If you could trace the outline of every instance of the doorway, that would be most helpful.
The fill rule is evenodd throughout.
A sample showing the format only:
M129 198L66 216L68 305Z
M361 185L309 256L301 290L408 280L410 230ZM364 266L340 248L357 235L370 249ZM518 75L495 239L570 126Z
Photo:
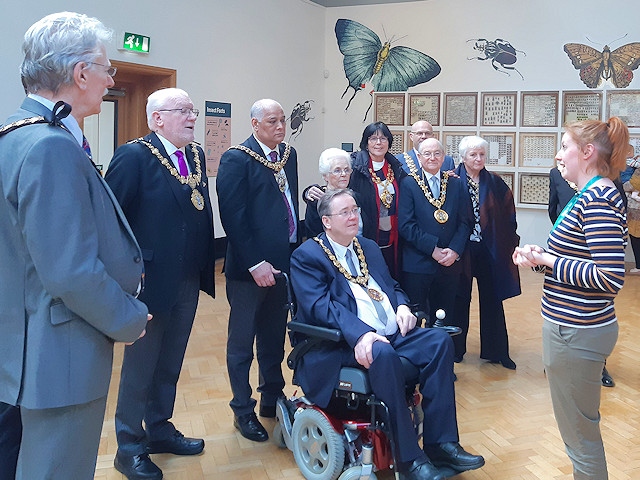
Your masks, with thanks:
M116 147L132 139L140 137L149 133L145 111L147 96L159 88L176 87L177 70L112 60L112 65L117 68L117 73L114 79L115 85L103 99L102 110L100 114L85 118L83 130L91 146L94 162L105 172Z

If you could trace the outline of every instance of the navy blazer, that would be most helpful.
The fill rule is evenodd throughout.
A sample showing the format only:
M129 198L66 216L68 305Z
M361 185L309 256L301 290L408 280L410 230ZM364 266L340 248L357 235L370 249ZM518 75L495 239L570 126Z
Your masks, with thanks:
M291 280L298 306L296 320L307 324L341 330L349 347L337 348L333 345L312 349L301 358L296 369L296 377L306 396L312 401L322 407L327 405L338 379L344 355L354 356L353 349L361 335L375 330L357 317L357 305L348 281L336 268L316 241L310 238L293 252L291 259ZM359 236L358 239L363 249L370 274L378 283L388 297L395 311L400 304L409 304L409 300L396 281L392 278L379 248L374 241ZM326 236L323 232L319 236L327 248L333 250Z
M128 220L141 247L145 265L145 288L140 297L149 307L151 312L164 311L173 306L177 297L176 279L183 278L184 269L200 272L200 289L214 297L215 292L214 281L214 265L215 261L213 216L206 173L205 156L201 148L197 146L202 170L202 177L197 189L203 196L205 204L204 212L197 212L190 199L190 188L181 184L148 148L140 143L127 143L117 148L104 177L116 196ZM201 214L204 221L202 230L207 233L199 238L194 238L190 216L196 218ZM143 139L156 147L165 158L170 158L156 133L151 133ZM194 153L188 145L184 150L191 172L195 172ZM204 253L198 258L191 258L196 249Z
M439 263L431 257L435 247L450 248L462 256L465 250L474 223L471 202L466 187L460 178L448 177L445 203L442 208L447 212L449 217L447 222L443 224L438 223L434 217L435 208L425 197L424 192L413 177L407 176L402 180L399 210L399 232L403 242L402 270L406 272L425 274L432 274L437 272L439 268ZM450 268L459 268L456 261Z
M229 149L221 157L216 184L221 221L228 240L224 270L227 279L253 281L248 269L264 260L270 263L275 268L288 273L289 269L291 246L289 240L288 210L274 175L274 171L263 165L250 155L238 149ZM291 148L290 156L284 168L289 186L294 207L294 221L298 222L299 216L298 198L297 155L295 149ZM264 158L264 152L253 135L241 144ZM279 147L281 159L286 147L283 142ZM298 225L298 242L302 233Z

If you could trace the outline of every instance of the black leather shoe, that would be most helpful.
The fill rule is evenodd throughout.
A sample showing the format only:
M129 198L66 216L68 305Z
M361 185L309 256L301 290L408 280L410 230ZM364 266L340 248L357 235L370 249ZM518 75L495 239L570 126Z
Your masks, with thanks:
M612 377L604 366L602 373L602 377L601 381L603 386L606 387L614 387L615 383Z
M483 466L485 462L482 456L470 454L463 449L458 442L449 442L445 443L426 445L424 451L434 465L438 467L448 467L458 472L477 469Z
M437 468L427 459L419 459L414 461L406 468L399 472L399 476L401 480L446 480L445 476L439 472Z
M175 431L173 435L167 439L158 441L150 441L147 447L147 453L153 454L160 453L169 453L177 455L193 455L200 454L204 448L204 440L200 439L185 437L180 431Z
M514 361L509 357L507 356L506 358L494 360L490 360L490 363L494 363L494 364L498 363L502 364L503 367L512 370L516 370L516 365Z
M121 454L120 452L117 452L114 461L114 467L129 480L161 480L163 476L161 469L151 461L148 454L133 455L133 456Z
M252 413L234 417L234 427L237 428L244 437L250 440L258 442L263 442L268 440L268 433L259 421L253 411Z
M463 360L463 355L455 355L454 358L454 362L457 363L461 363Z

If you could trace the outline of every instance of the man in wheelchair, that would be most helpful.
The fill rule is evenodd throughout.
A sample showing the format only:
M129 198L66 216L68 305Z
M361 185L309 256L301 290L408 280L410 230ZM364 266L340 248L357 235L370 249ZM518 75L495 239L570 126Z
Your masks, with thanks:
M459 444L455 401L453 363L453 343L448 333L440 328L416 328L416 318L408 307L409 299L389 273L379 247L371 240L357 236L359 209L349 189L327 191L317 207L326 232L308 240L293 253L291 261L291 281L298 305L296 317L297 322L340 330L348 346L337 348L335 344L312 349L299 359L296 369L296 378L307 398L323 409L329 404L342 366L361 366L368 370L371 387L376 397L387 405L398 470L402 479L437 480L444 479L438 467L460 472L479 468L484 465L483 457L468 453ZM419 380L424 414L423 431L423 450L418 443L418 438L406 403L405 380L400 357L404 357L419 370Z

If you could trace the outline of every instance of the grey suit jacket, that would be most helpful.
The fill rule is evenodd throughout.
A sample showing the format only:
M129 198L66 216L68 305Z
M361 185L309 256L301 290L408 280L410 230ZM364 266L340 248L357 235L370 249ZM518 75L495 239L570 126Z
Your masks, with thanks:
M62 127L38 124L23 127L0 137L0 329L0 401L33 409L50 408L85 403L106 395L111 375L113 346L114 341L135 341L146 325L147 307L134 297L143 269L142 255L134 236L112 193L73 136ZM20 109L6 122L46 114L47 108L28 97Z

